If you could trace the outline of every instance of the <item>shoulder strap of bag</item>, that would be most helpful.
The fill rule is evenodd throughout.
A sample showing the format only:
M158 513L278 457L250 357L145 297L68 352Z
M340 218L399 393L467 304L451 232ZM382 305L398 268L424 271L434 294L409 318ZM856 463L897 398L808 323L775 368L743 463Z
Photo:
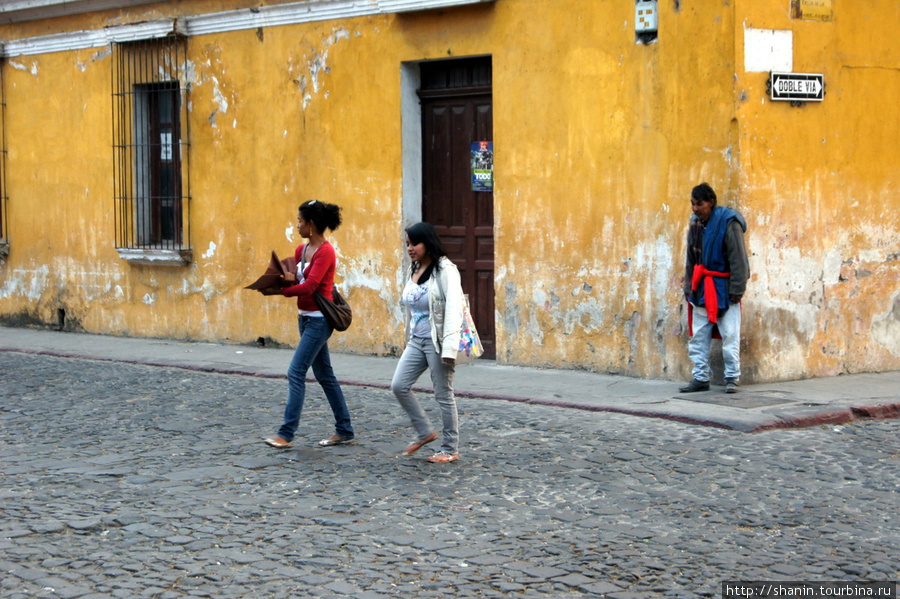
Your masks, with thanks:
M435 267L432 272L432 276L435 277L436 282L441 295L441 300L446 300L446 296L442 288L440 274L440 270L436 267L439 265L435 264Z

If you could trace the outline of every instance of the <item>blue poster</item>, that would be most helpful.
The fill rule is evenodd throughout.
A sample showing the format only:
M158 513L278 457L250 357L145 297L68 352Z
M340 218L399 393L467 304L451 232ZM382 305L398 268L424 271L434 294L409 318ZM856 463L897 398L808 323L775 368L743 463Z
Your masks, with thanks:
M472 142L471 147L472 192L493 192L494 183L493 162L493 143L488 141Z

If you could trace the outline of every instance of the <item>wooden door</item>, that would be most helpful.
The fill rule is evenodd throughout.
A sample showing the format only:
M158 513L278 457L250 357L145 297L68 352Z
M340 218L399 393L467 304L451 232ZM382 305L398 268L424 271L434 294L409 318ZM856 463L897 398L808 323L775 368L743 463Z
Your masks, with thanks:
M491 58L479 58L430 62L421 64L422 84L419 94L422 105L423 129L423 220L434 225L452 261L459 267L464 292L468 294L474 320L484 345L486 358L495 359L493 193L472 191L471 146L473 142L492 141Z

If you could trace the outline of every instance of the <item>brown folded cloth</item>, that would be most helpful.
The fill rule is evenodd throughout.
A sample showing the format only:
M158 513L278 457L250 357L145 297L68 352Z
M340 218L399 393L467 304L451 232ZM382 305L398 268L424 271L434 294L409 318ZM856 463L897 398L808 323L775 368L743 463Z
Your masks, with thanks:
M292 273L296 274L297 267L296 262L293 256L280 260L273 249L269 264L265 273L250 285L246 286L245 289L259 290L263 295L272 295L281 294L281 288L287 285L283 278L286 273Z

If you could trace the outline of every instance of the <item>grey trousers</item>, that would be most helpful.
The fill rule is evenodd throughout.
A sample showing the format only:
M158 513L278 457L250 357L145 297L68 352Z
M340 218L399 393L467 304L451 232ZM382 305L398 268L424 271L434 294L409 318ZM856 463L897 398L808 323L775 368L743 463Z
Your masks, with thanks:
M456 366L443 363L433 344L432 340L414 337L408 343L399 361L390 388L409 417L419 440L431 435L432 427L421 405L410 389L426 369L430 369L436 400L440 408L443 431L441 450L453 454L458 454L459 428L457 410L452 383Z

